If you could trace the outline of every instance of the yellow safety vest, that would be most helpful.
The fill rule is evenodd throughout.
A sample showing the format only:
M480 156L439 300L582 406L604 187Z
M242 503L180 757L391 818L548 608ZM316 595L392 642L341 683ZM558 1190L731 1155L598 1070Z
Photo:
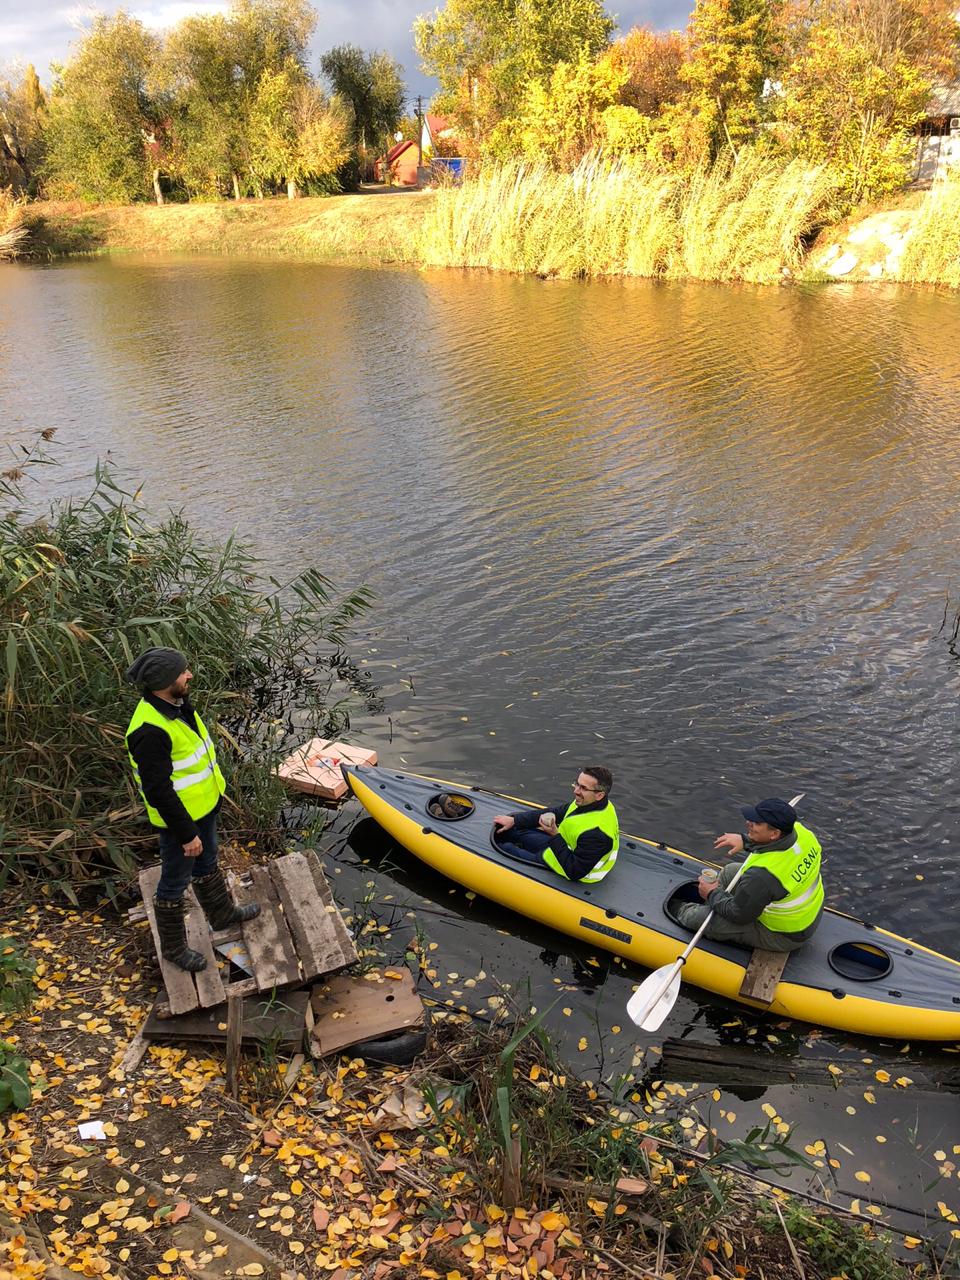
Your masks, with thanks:
M597 827L611 838L612 847L588 873L581 878L580 883L594 883L603 879L613 868L616 862L619 848L619 826L616 812L609 800L604 809L585 812L577 809L575 802L571 802L558 826L558 833L572 852L581 834ZM569 878L552 850L548 848L543 853L544 862L554 871L565 878Z
M799 933L814 923L824 902L824 891L820 873L821 847L815 835L797 821L794 827L796 838L790 849L767 852L757 851L750 854L744 862L744 869L760 866L772 874L787 891L787 896L770 903L759 916L758 921L773 932Z
M145 723L164 731L170 737L173 787L189 816L196 821L212 812L226 788L224 779L216 760L214 744L198 713L194 715L199 733L195 733L182 718L169 718L142 698L134 712L126 731L128 754L136 783L152 826L165 829L167 825L157 810L148 802L144 793L137 764L129 750L129 736Z

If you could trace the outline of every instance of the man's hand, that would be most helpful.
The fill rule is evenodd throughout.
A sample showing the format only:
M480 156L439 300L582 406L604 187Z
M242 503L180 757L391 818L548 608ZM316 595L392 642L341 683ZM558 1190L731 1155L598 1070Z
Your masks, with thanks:
M706 881L701 877L698 883L698 889L701 900L706 901L709 897L719 886L719 882L715 879L710 881Z
M493 819L494 825L498 828L499 832L503 833L510 830L514 825L514 818L509 815L495 815Z
M557 833L557 823L555 813L548 811L540 815L538 822L539 829L552 836Z
M189 843L183 845L184 856L190 858L199 856L203 850L202 842L199 836L195 836Z
M744 848L743 836L738 833L724 833L717 837L714 844L714 848L718 850L722 849L732 854L736 854L742 852Z

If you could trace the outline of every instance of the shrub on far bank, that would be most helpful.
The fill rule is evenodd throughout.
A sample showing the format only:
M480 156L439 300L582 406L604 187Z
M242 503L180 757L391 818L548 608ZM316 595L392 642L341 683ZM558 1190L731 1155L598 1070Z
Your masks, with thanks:
M124 682L123 671L137 653L154 644L182 648L196 674L197 706L215 737L229 788L221 817L225 830L269 848L277 843L286 795L273 772L288 737L335 736L345 729L364 683L344 655L343 645L371 599L363 588L340 596L322 575L310 568L284 584L264 574L248 548L234 536L221 543L202 538L179 513L154 522L102 466L85 498L58 500L44 517L28 516L22 508L22 482L44 458L33 450L22 464L0 474L0 594L5 641L1 709L6 747L0 759L0 887L36 880L75 899L78 886L91 884L112 895L133 872L137 852L152 853L156 842L132 782L123 735L139 693Z

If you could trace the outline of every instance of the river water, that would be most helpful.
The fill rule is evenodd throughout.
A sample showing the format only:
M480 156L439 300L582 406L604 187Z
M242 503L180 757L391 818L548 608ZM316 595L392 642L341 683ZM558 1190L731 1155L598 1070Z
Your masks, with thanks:
M806 792L802 814L824 842L828 901L954 954L960 901L956 772L958 660L950 642L958 601L957 518L960 496L960 296L857 285L762 290L689 284L547 282L472 274L385 272L291 262L128 258L43 267L6 267L0 277L0 401L8 437L55 425L60 466L42 474L47 493L79 492L97 457L109 456L151 507L180 506L200 528L219 534L237 528L273 568L316 566L347 587L364 582L378 594L357 650L384 690L386 715L357 719L353 736L378 747L383 760L549 801L565 796L580 764L609 763L623 828L697 851L740 824L738 806L766 795ZM543 1002L565 988L571 1013L551 1018L579 1069L607 1075L631 1063L634 1039L615 1031L636 974L591 964L568 943L456 894L443 882L409 865L375 875L376 893L441 910L428 918L447 972L484 968ZM852 1170L873 1169L875 1201L918 1209L939 1149L953 1162L960 1135L954 1094L924 1099L906 1087L883 1096L884 1143L858 1092L778 1089L738 1106L741 1124L771 1105L813 1140L828 1121L842 1152L835 1194L861 1192ZM728 1007L684 995L671 1032L700 1036L737 1019ZM792 1035L751 1021L742 1036L769 1049ZM955 1176L944 1171L927 1201L955 1203ZM832 1040L838 1054L862 1063L877 1047ZM340 873L360 881L348 849Z

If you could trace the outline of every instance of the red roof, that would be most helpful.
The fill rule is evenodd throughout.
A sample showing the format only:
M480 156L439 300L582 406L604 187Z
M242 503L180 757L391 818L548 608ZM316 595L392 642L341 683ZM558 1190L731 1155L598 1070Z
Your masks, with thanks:
M399 142L394 145L387 154L386 159L388 165L392 165L395 160L409 147L418 145L412 140L407 139Z
M442 132L452 128L452 124L448 117L428 113L425 117L430 134L432 138L437 139Z

